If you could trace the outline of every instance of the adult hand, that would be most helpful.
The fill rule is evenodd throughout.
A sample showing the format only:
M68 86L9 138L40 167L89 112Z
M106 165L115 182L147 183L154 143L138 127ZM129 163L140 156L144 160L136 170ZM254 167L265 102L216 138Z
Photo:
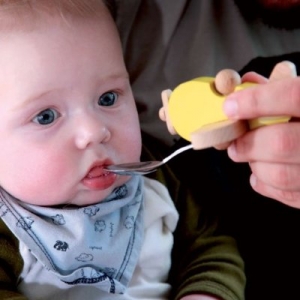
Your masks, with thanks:
M234 141L228 148L229 157L234 161L239 162L249 162L252 172L250 182L254 190L261 194L279 201L293 207L300 208L300 123L296 122L300 115L300 77L296 77L294 66L290 63L286 62L278 66L284 66L283 69L290 68L290 73L284 72L274 72L269 81L255 73L248 73L241 80L262 83L254 87L249 88L230 94L226 99L224 103L224 111L231 119L251 119L259 117L268 116L288 115L293 117L289 123L277 124L269 126L264 126L248 132L243 136Z

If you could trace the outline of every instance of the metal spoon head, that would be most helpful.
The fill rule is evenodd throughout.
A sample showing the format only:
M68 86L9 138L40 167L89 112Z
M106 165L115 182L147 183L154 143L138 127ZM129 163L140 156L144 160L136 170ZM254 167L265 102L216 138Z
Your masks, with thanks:
M119 175L144 175L153 172L157 170L157 167L161 165L161 161L146 161L144 162L136 162L113 165L112 165L105 167L105 170L112 172Z

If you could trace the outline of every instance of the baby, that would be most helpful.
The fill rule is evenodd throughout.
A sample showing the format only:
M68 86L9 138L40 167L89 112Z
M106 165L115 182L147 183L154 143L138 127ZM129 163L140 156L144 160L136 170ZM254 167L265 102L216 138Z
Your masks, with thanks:
M0 227L0 299L61 299L65 300L90 299L168 299L171 287L167 280L171 265L171 252L173 245L173 234L178 221L178 213L165 187L157 181L139 176L119 176L104 170L107 165L138 161L141 154L141 136L138 117L117 31L107 8L101 0L15 0L0 2L0 97L1 101L0 118L0 213L2 221ZM180 299L219 299L217 294L188 289Z

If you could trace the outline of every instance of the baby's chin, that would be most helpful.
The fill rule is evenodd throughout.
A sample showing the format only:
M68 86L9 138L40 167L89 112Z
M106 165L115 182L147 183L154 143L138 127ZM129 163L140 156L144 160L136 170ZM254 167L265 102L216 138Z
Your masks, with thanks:
M88 190L84 190L79 193L71 200L63 202L61 205L67 207L67 206L72 207L80 207L94 205L100 203L105 200L108 196L112 194L113 190L119 187L127 182L130 178L130 176L119 176L118 180L117 180L116 184L105 190L100 191L94 190L95 191Z
M100 191L102 192L96 191L82 191L74 196L68 199L56 198L49 199L40 197L36 199L33 197L24 197L21 199L13 196L21 202L31 205L44 207L61 208L71 208L87 206L99 203L106 199L110 195L112 191Z
M56 189L56 191L52 191L51 195L48 194L48 198L46 191L44 194L31 191L28 191L28 193L24 193L15 190L13 191L4 190L15 198L24 203L37 206L48 207L60 208L75 207L82 207L96 204L100 203L106 199L113 191L115 189L126 183L131 177L129 176L118 176L114 183L107 188L103 189L90 189L85 187L81 187L73 192L59 192L59 189Z
M99 191L91 191L87 192L81 193L81 195L73 199L68 201L62 202L61 207L83 207L93 205L100 203L106 199L111 193L113 191L107 191L99 193Z

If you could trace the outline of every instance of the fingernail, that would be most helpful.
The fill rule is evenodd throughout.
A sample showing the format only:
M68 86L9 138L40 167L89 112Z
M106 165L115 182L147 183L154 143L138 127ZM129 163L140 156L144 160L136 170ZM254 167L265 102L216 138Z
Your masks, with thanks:
M250 177L250 183L252 187L255 187L257 183L257 179L255 175L254 177L253 173Z
M237 156L237 153L235 143L233 142L228 148L227 150L228 152L229 157L233 159Z
M225 101L223 105L223 110L224 112L227 116L232 118L237 117L238 109L238 105L236 99L228 97Z

